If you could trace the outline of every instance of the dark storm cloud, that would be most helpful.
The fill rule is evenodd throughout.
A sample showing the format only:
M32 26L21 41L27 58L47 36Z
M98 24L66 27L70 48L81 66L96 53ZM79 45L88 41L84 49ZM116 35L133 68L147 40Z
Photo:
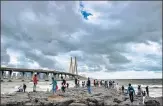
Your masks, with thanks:
M108 56L109 60L112 64L117 63L118 64L122 64L130 62L130 60L129 60L124 56L117 52L113 52L115 53L112 53Z
M25 57L29 57L28 58L35 61L39 63L40 66L50 68L54 68L55 66L55 60L50 59L46 58L43 54L38 54L34 51L28 51L25 53Z

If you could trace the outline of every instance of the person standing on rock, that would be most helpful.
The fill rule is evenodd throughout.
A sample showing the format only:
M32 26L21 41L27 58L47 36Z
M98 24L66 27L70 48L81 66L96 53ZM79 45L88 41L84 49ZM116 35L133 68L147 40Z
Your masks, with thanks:
M109 90L111 87L111 81L109 81Z
M84 82L84 88L85 86L85 80Z
M100 81L96 80L96 86L99 87L99 82Z
M133 102L134 98L133 95L135 95L135 91L133 87L131 85L130 83L127 91L128 94L129 92L129 97L131 102Z
M79 77L77 83L78 87L80 87L80 80Z
M89 76L88 79L87 83L88 93L91 94L91 84Z
M62 88L61 86L62 92L65 92L66 84L66 80L64 78L62 82Z
M77 89L77 78L75 78L75 86Z
M96 80L94 80L94 87L96 87Z
M119 86L117 82L116 86L116 90L119 91Z
M112 88L115 88L115 83L116 82L112 81Z
M69 83L67 83L67 90L69 87Z
M36 92L36 86L38 81L37 74L35 74L33 78L33 84L34 82L33 88L33 92Z
M56 94L57 86L57 82L52 76L52 83L49 85L52 85L53 96L55 91Z
M124 95L124 86L122 84L122 92Z
M65 86L66 84L66 80L64 78L62 81Z
M108 88L108 83L109 82L105 81L105 88Z
M146 91L148 97L149 95L149 90L148 86L146 86Z
M141 85L138 85L138 91L137 95L141 96L142 94L142 92Z
M85 85L83 80L82 82L82 86L84 89L84 85Z
M100 87L102 87L102 79L100 82Z
M23 84L23 89L25 93L26 88L26 84Z

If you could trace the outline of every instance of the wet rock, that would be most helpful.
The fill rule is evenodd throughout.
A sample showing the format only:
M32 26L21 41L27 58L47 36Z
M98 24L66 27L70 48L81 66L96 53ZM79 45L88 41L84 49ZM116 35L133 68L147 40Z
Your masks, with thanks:
M115 102L119 104L120 103L123 101L122 98L114 98L113 102Z
M46 101L44 101L39 103L41 104L39 105L44 106L54 106L54 103Z
M68 106L88 106L88 105L81 103L72 103Z
M97 104L97 106L104 106L104 101L99 101Z
M96 104L92 102L90 102L89 101L88 106L96 106Z
M87 101L90 102L97 103L98 101L97 102L96 98L87 98Z
M17 102L13 101L6 103L7 106L17 106Z
M131 104L132 103L128 100L122 102L118 105L126 106L130 106Z
M24 106L32 106L32 103L25 103Z
M104 102L104 106L117 106L118 104L117 103L112 101L113 100L105 100Z
M124 96L123 95L122 100L125 101L130 98L129 97L129 96Z
M63 99L62 101L58 102L57 106L69 106L69 104L70 104L75 100L71 99Z
M155 99L159 102L161 106L163 105L163 97L156 97Z
M147 100L146 102L145 100L145 105L148 106L161 106L159 102L155 100Z
M103 106L104 102L104 100L102 98L98 97L90 97L92 98L87 98L87 101L90 102L94 103L99 106Z
M99 96L103 94L101 93L97 93L95 94L91 95L93 96Z
M38 103L38 99L36 97L34 101L36 103Z

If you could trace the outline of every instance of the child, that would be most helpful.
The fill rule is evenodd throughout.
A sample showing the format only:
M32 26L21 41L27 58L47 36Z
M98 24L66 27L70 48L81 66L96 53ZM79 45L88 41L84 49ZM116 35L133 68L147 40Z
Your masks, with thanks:
M23 92L23 89L21 84L18 88L18 91L16 92Z
M146 92L145 91L142 93L143 97L143 103L144 105L145 95L146 97Z
M64 83L62 83L62 88L61 86L62 92L65 92L65 88L66 88Z
M69 83L67 83L67 90L69 86Z

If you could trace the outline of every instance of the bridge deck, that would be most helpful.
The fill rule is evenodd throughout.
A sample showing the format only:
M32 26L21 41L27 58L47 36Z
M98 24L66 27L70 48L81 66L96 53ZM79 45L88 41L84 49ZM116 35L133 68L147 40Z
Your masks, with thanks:
M77 76L77 75L65 72L61 72L54 70L50 70L36 69L31 69L17 68L11 68L5 67L1 67L1 70L0 71L9 71L22 72L34 72L47 73L47 72L50 73L62 74L71 75Z

